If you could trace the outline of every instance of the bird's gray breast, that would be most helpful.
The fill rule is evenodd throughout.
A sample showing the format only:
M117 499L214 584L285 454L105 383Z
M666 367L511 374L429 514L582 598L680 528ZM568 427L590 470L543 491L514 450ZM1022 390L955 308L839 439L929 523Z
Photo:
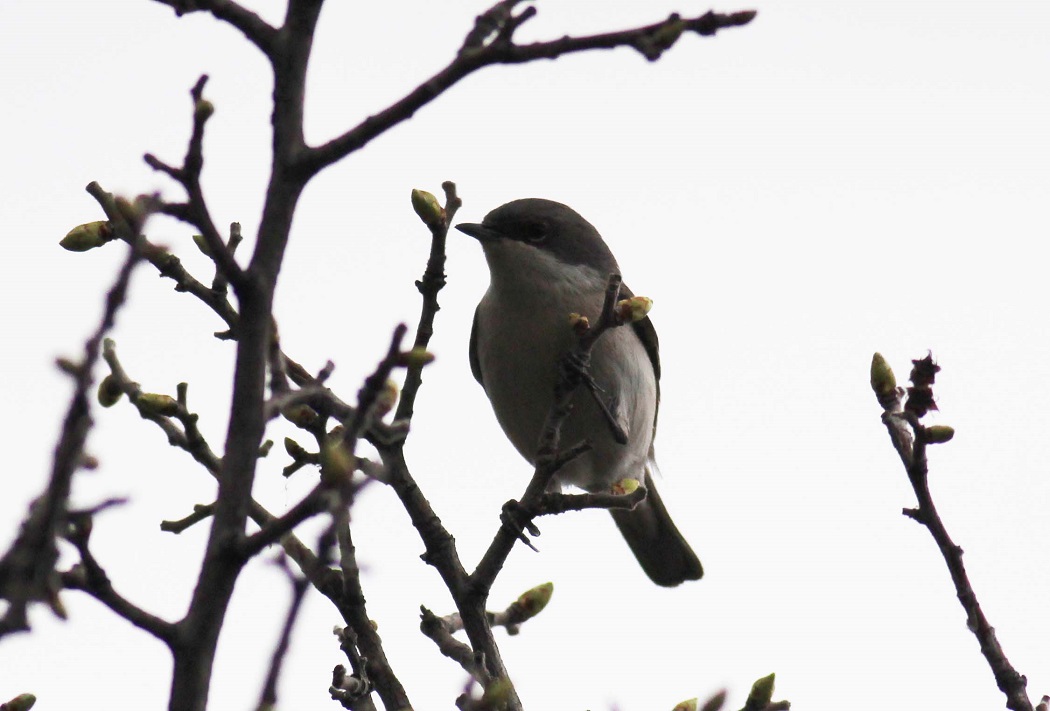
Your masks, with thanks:
M529 461L534 463L539 438L550 409L560 361L575 341L569 323L569 313L578 312L596 320L604 295L604 276L580 271L575 279L557 279L536 289L494 281L480 303L476 315L476 355L483 385L500 424L515 448ZM637 335L627 326L605 333L592 350L591 373L606 404L628 436L627 445L616 444L609 427L591 395L581 387L574 395L574 407L562 430L561 442L564 447L586 439L594 448L560 472L557 480L591 490L603 489L622 478L644 479L644 466L650 450L656 407L656 379L651 362Z

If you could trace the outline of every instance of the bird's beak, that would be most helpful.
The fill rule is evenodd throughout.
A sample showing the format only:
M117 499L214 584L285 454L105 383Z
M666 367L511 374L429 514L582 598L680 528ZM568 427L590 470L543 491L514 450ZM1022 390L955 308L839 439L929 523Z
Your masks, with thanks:
M459 223L454 228L474 238L483 243L495 240L501 236L500 233L482 224L474 223Z

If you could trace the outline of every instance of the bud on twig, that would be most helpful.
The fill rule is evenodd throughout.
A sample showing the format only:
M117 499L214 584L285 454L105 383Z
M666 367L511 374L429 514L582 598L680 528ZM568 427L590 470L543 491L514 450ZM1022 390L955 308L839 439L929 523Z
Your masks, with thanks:
M423 223L429 227L436 227L444 224L446 216L445 211L433 194L423 190L413 189L411 192L411 199L412 207Z
M99 385L97 392L97 398L100 405L107 408L112 406L119 401L123 394L118 381L114 375L110 374L103 378Z
M179 409L178 402L173 398L167 395L155 393L143 393L137 399L136 404L140 410L147 414L159 416L172 416L178 413Z
M530 619L538 614L544 609L551 599L553 592L553 582L548 582L537 586L525 592L517 599L516 603L524 613L521 622Z
M353 458L341 439L327 441L322 449L321 458L321 478L324 483L331 485L350 480L355 468Z
M618 495L627 495L632 493L638 489L641 483L638 480L631 478L626 478L614 483L611 487L611 493Z
M585 316L574 312L569 314L569 324L575 334L582 335L590 328L589 319Z
M646 317L653 305L652 299L642 296L635 296L630 298L619 301L616 307L616 314L622 321L630 323L639 321Z
M396 365L400 367L422 367L427 365L435 360L435 355L424 348L419 347L407 351L399 352Z
M946 425L935 425L924 428L924 439L927 444L936 444L948 442L953 438L955 433L954 428Z
M881 398L892 394L895 392L897 385L894 374L884 357L879 352L873 354L870 371L870 381L872 389L877 397Z
M68 251L83 252L100 246L113 239L112 229L107 220L90 222L79 225L70 230L60 242L60 246Z
M24 693L13 698L0 706L0 711L29 711L34 705L36 701L35 695L28 693Z
M207 257L211 258L211 251L204 236L200 234L192 234L192 239L199 251Z
M313 425L318 419L318 413L306 404L300 404L282 409L281 414L288 420L294 424L302 428L307 428Z
M396 382L392 380L387 380L377 396L375 408L376 415L381 418L391 411L397 403L399 392L399 388Z
M692 698L678 703L671 711L697 711L698 707L698 698Z
M745 711L759 711L766 708L771 702L775 684L775 674L771 674L755 681L751 689L744 707Z
M214 112L215 108L212 102L204 99L200 99L195 102L194 109L194 115L197 120L207 120Z

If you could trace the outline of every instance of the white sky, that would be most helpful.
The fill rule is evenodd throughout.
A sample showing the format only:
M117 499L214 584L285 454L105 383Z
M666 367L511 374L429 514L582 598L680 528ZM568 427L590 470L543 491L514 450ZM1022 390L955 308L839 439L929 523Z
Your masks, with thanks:
M516 548L493 593L494 606L547 579L556 585L551 606L516 638L498 637L527 709L659 709L727 686L738 709L753 679L775 670L778 697L807 710L1004 706L928 533L899 512L914 501L867 384L870 355L880 349L904 381L912 359L931 349L944 368L936 388L944 422L958 429L954 442L931 450L932 489L987 615L1035 701L1049 691L1050 417L1046 201L1050 188L1050 8L1043 2L856 1L723 3L717 10L759 9L755 23L708 40L688 37L655 65L629 49L483 71L311 184L302 201L278 294L277 313L286 350L313 370L334 359L333 387L350 400L399 320L415 321L428 235L409 208L408 190L458 182L466 222L511 199L535 195L568 202L599 228L618 257L633 291L653 297L664 370L659 448L663 496L706 567L705 580L670 591L648 583L602 511L541 521L540 555ZM0 542L5 550L31 497L41 491L70 386L51 366L55 355L77 355L96 319L122 250L67 254L56 243L74 225L102 217L82 187L94 179L116 192L179 191L140 162L144 151L178 163L189 131L189 86L205 71L216 113L207 130L205 186L217 221L256 230L268 163L268 76L260 55L235 32L201 15L178 20L159 4L107 1L0 5L0 87L5 144L0 223L7 229L2 271L6 472L0 504ZM466 335L488 275L478 245L456 233L449 241L448 279L409 451L412 470L471 565L492 538L501 502L521 494L530 471L505 440L467 366ZM211 479L125 404L97 414L90 447L103 467L77 479L77 504L128 494L134 503L97 519L93 546L121 594L171 620L183 614L207 531L202 525L177 538L157 529L215 496ZM381 4L330 2L321 19L309 86L308 138L319 143L385 106L447 63L484 2ZM0 644L0 701L29 690L41 708L163 708L171 664L164 648L82 595L68 593L69 623L35 610L35 631ZM452 606L393 493L376 485L353 511L371 616L417 709L449 708L465 676L416 631L420 603L445 614ZM149 390L172 393L182 379L214 447L221 448L233 347L209 337L220 321L143 267L114 336L126 369ZM260 559L245 570L229 613L215 671L212 708L246 709L254 705L289 594L280 573ZM329 631L339 618L316 594L307 601L280 690L283 708L332 709L326 691L331 667L343 660ZM610 30L708 10L707 4L548 1L519 35L524 41ZM284 482L280 445L260 469L257 498L279 514L312 485L309 471ZM184 227L157 219L148 234L180 255L199 277L211 277ZM278 443L291 429L277 423L270 434ZM280 3L259 4L274 19Z

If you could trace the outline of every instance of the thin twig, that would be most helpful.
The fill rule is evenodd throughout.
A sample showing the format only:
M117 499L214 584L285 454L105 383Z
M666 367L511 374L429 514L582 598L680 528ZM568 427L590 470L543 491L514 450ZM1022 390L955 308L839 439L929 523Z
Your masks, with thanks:
M136 233L120 235L132 242L124 262L106 296L103 315L95 331L85 344L82 360L66 369L74 378L74 390L55 449L50 479L44 492L34 501L15 541L0 560L0 596L8 601L8 607L0 621L0 638L9 632L28 630L27 608L30 602L53 599L56 594L55 567L58 557L56 539L64 525L73 476L81 462L87 437L92 424L89 392L93 384L93 370L99 358L102 342L106 334L114 325L118 311L125 301L132 272L142 256L141 243L135 240ZM131 227L124 223L121 231Z
M309 582L306 578L297 576L293 574L285 568L289 575L292 585L292 597L280 637L271 658L271 662L257 708L260 711L269 711L276 707L277 697L277 685L284 659L287 654L290 644L291 633L307 591L309 587Z
M1014 711L1032 711L1032 703L1026 692L1027 679L1015 670L1006 657L989 622L983 612L967 575L963 561L963 550L951 539L935 506L930 492L927 445L936 440L933 429L923 426L920 421L929 409L935 409L932 390L936 372L940 370L930 355L914 361L907 401L902 402L905 392L896 386L891 372L877 383L875 364L883 358L877 355L873 365L872 383L884 412L882 417L894 446L900 457L918 501L918 509L904 509L902 513L926 527L936 543L947 566L959 600L966 614L968 628L977 638L982 653L990 667L999 689L1006 695L1008 708Z
M340 136L320 146L305 150L301 159L301 169L312 175L361 148L394 126L410 118L421 108L437 98L462 79L484 67L499 64L520 64L542 59L553 59L564 55L594 50L630 47L640 51L649 61L654 61L684 33L691 32L703 36L714 35L718 30L746 25L757 15L753 10L726 14L709 12L693 19L683 19L675 15L661 22L629 30L582 37L564 37L556 40L525 45L513 44L511 36L523 21L533 16L533 12L523 13L524 17L514 17L509 8L518 3L503 1L485 14L487 25L477 25L467 36L463 48L452 62L400 100L368 118ZM482 44L482 39L495 32L500 40Z

